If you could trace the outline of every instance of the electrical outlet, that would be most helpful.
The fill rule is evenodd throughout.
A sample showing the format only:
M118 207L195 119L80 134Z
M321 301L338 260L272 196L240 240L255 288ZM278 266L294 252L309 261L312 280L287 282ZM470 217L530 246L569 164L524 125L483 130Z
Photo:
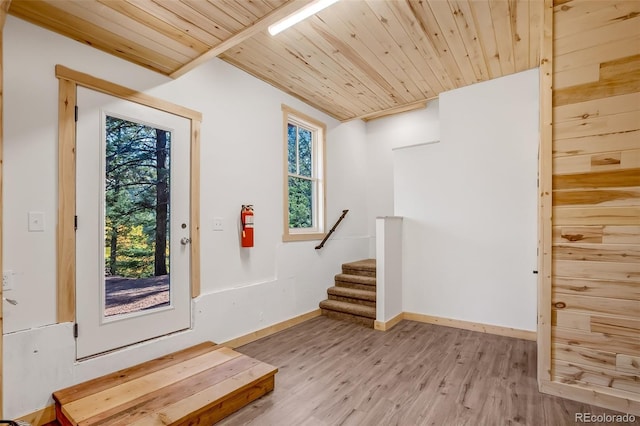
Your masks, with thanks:
M3 271L3 276L2 287L3 291L13 290L14 287L13 282L13 272L9 270L5 271Z
M214 217L213 220L213 230L216 231L223 231L223 218L219 217Z
M38 212L32 211L28 213L28 232L43 232L45 229L44 216L44 212Z

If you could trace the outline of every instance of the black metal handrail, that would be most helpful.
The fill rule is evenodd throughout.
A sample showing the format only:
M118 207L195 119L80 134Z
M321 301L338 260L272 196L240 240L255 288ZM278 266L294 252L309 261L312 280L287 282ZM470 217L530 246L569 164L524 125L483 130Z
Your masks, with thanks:
M350 210L346 209L344 210L343 210L342 214L338 219L331 229L325 236L321 243L314 248L317 250L322 249L324 246L326 242L335 231L338 226Z

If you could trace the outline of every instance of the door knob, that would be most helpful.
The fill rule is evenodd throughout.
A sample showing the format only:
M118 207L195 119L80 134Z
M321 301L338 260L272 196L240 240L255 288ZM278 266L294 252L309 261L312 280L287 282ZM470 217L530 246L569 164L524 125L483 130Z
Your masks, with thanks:
M191 239L186 237L182 237L184 238L181 238L180 242L182 245L186 245L190 243L191 241Z

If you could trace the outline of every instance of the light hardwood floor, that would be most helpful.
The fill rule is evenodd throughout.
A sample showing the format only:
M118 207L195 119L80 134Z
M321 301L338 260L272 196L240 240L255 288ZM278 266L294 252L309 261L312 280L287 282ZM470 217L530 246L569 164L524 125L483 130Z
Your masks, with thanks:
M324 317L320 317L241 347L238 351L279 368L274 392L254 402L221 422L222 425L297 426L346 425L570 425L575 424L575 413L618 414L601 408L539 393L536 382L536 346L534 342L403 320L388 332L382 332Z

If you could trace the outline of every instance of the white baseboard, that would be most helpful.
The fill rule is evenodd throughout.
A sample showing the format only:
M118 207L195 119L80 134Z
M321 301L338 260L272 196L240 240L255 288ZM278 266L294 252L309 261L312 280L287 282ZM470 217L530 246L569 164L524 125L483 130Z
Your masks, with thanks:
M415 313L403 312L403 319L432 324L451 327L492 334L521 339L536 341L537 335L536 331L525 330L506 327L459 320L439 317L428 315Z
M321 315L321 309L317 309L295 317L259 330L250 333L230 340L220 344L233 349L238 347L286 329Z
M386 331L390 329L404 319L404 313L400 313L391 319L385 322L377 321L375 321L374 326L375 329L381 331Z

